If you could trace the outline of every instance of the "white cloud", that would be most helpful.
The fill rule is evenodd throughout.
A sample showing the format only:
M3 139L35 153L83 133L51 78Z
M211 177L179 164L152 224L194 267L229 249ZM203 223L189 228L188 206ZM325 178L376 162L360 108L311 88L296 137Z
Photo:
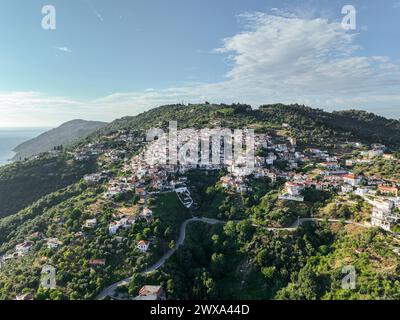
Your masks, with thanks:
M72 50L67 47L55 47L55 49L57 49L59 51L67 53L72 53Z
M222 46L215 51L227 55L230 69L223 81L211 83L192 83L160 90L155 89L125 93L116 93L88 102L74 101L69 99L45 97L31 93L21 99L4 103L18 105L20 111L25 107L52 114L49 110L53 104L61 110L54 112L54 119L68 120L72 118L83 117L102 120L109 120L126 115L133 115L150 108L168 103L209 101L214 102L243 102L255 105L278 102L287 103L302 103L317 107L323 107L330 109L361 107L392 117L400 117L400 68L385 56L372 56L358 55L357 34L344 30L339 22L332 22L327 19L299 17L287 14L283 15L261 13L243 14L239 17L243 24L243 31L222 41Z
M274 94L278 97L291 95L297 97L313 95L348 94L359 94L362 90L375 88L391 77L399 76L395 65L388 66L388 61L386 57L377 57L355 56L358 47L355 43L356 35L347 32L342 28L340 23L331 23L324 19L315 19L311 20L274 16L261 13L246 15L248 30L233 37L224 40L224 46L218 51L231 53L231 59L234 65L227 75L230 82L248 83L249 88L255 88L261 92L262 88L267 96Z
M400 85L399 67L391 62L384 56L357 56L356 34L345 31L339 22L330 22L325 19L309 19L256 13L239 16L245 22L244 31L232 37L223 40L223 46L215 51L228 54L231 67L224 81L217 83L196 83L163 90L153 90L149 92L139 92L113 95L99 101L124 109L130 105L139 106L143 109L165 103L179 102L183 100L187 102L197 102L206 100L218 102L247 102L255 105L274 102L299 102L321 107L352 107L373 102L379 105L379 96L385 104L398 103L398 90Z
M44 126L57 124L60 122L74 118L76 118L76 114L80 114L85 112L81 104L74 100L63 97L55 97L47 96L37 92L0 92L0 127L17 126Z

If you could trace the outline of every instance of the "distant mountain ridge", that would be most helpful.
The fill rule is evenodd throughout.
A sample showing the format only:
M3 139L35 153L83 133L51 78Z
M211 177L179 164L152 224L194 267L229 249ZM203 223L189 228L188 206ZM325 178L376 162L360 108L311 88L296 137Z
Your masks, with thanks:
M16 154L12 160L18 160L30 157L43 152L49 151L58 146L67 146L79 139L84 138L93 132L107 125L105 122L81 120L82 119L75 119L67 122L56 128L50 130L42 134L19 145L13 150Z

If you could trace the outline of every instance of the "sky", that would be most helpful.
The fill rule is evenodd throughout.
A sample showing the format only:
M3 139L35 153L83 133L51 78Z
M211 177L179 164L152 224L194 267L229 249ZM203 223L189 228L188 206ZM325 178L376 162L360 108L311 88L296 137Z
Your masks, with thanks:
M400 117L400 0L349 0L345 1L319 0L295 1L273 0L45 0L1 0L0 8L0 127L40 126L53 127L72 119L112 121L116 118L136 114L163 104L211 102L216 103L246 102L254 107L270 103L299 103L328 110L361 109L396 119ZM41 10L46 4L55 7L55 29L47 30L42 27L42 19L47 17ZM342 26L344 5L352 5L356 10L355 28L349 29Z

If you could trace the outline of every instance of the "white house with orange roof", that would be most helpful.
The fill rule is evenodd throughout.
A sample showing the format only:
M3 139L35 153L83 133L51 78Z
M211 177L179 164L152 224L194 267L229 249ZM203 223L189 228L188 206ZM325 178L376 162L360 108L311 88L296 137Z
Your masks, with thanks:
M285 187L286 192L290 195L292 196L296 196L300 195L301 191L304 189L304 185L302 184L290 182L286 182Z
M355 175L355 174L350 173L342 176L343 181L348 184L352 186L356 186L360 184L362 180L362 177L360 176Z
M399 192L398 188L394 186L380 185L379 184L378 189L382 194L388 195L392 195L397 197Z
M141 252L147 252L149 248L150 243L149 242L149 241L142 240L138 242L137 247Z

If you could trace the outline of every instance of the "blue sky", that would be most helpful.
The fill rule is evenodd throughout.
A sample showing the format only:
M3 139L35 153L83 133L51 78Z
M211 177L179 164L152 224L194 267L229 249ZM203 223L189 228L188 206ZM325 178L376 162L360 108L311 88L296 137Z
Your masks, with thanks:
M373 1L330 1L192 0L46 0L2 0L0 14L0 126L54 126L74 118L80 118L109 121L125 115L133 115L164 103L187 102L244 102L257 106L264 103L282 102L286 103L297 102L327 109L361 108L395 118L400 118L400 18L400 0ZM41 26L41 8L49 3L56 8L57 30L43 30ZM344 30L341 26L342 15L341 10L344 4L352 4L357 10L356 30Z

